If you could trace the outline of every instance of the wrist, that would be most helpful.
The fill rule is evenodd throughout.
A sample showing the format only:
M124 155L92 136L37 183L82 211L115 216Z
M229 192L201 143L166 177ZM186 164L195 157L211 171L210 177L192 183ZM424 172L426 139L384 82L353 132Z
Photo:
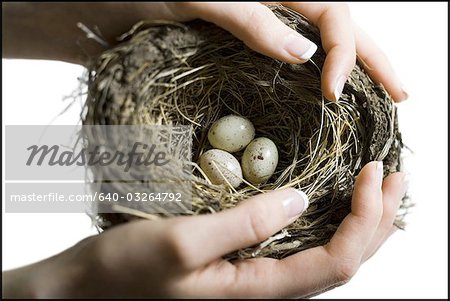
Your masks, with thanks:
M31 265L29 266L23 267L3 272L2 294L2 298L8 299L25 298L39 298L39 294L36 290L34 278L32 271Z
M110 41L116 41L116 38L121 35L130 30L132 26L141 21L167 20L180 21L184 21L185 16L179 10L174 8L180 5L177 3L153 2L103 2L101 3L92 4L92 8L87 13L91 22L91 26L98 26L102 34Z
M3 286L2 297L5 298L65 298L77 295L77 288L82 287L85 276L86 266L85 262L78 260L77 264L73 264L71 260L66 260L74 257L70 255L71 249L47 259L30 265L12 270L3 272Z

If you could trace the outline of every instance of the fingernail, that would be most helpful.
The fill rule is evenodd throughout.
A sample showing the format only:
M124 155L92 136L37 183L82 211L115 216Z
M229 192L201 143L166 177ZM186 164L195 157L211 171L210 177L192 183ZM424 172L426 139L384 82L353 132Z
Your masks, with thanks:
M308 61L314 54L317 50L318 49L317 45L302 36L298 34L293 34L285 46L285 50L291 55L303 61L304 62Z
M383 179L383 173L384 175L383 168L383 162L378 160L376 168L377 177L377 181L380 187L381 187Z
M295 189L290 189L289 191L289 195L287 195L282 204L286 211L288 218L291 218L299 215L306 211L309 205L309 199L308 197L303 191Z
M397 101L401 102L407 100L409 98L409 94L406 89L405 86L404 87L403 85L401 89L403 93L403 97Z
M347 82L347 77L343 75L339 76L335 84L334 94L335 100L336 101L338 101L340 99L346 80Z

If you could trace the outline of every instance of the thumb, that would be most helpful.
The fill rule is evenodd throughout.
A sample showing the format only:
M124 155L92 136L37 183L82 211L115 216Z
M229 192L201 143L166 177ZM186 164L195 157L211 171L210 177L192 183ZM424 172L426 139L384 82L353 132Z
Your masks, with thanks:
M286 25L274 15L268 7L260 3L197 3L193 2L187 7L191 15L213 23L227 30L240 39L253 50L276 59L289 63L304 63L310 59L317 49L317 45Z
M175 237L172 224L172 240L177 242L177 249L182 250L183 256L183 261L189 263L189 268L195 269L209 263L214 260L233 251L259 243L294 221L307 209L309 203L308 198L302 191L291 188L287 188L260 194L250 198L234 208L226 210L216 214L204 215L182 218L175 222L176 233ZM203 248L198 248L199 244Z

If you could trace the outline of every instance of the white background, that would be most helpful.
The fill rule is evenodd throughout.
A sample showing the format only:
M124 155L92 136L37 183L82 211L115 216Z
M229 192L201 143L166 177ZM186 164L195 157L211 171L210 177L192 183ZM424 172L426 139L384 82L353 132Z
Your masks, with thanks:
M448 231L447 199L448 195L447 143L448 105L447 100L448 92L447 3L350 3L354 20L371 35L389 57L410 95L410 100L398 105L400 127L404 141L415 153L407 160L407 167L411 174L410 192L416 205L407 219L409 224L406 232L399 231L381 248L377 254L361 267L356 276L346 285L321 295L317 298L448 298ZM22 60L3 60L3 124L77 124L82 104L76 103L66 113L58 116L69 103L61 98L71 93L77 86L77 77L82 74L83 67L59 62ZM7 214L3 213L3 271L37 261L55 254L73 245L88 235L97 233L85 214Z

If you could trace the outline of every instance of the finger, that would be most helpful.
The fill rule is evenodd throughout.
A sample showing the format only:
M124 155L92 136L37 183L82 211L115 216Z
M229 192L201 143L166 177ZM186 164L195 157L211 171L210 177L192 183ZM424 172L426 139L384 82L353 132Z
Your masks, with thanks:
M352 198L352 204L351 213L345 218L328 244L322 248L328 256L322 254L318 274L305 280L307 284L308 292L318 292L334 286L342 284L350 280L359 268L362 256L376 231L382 216L382 193L381 188L383 176L383 167L382 162L371 162L362 169L356 180ZM303 265L295 256L286 260L286 273L297 263ZM295 290L295 285L291 284L291 289ZM319 282L319 286L314 284ZM312 270L310 274L314 274Z
M344 4L303 3L299 2L283 2L284 5L302 13L306 17L314 24L318 26L320 30L322 45L327 54L322 71L322 88L323 94L328 100L337 101L340 97L348 77L355 66L356 58L355 35L348 7Z
M315 44L292 29L276 17L268 7L259 3L190 3L189 8L194 16L213 23L227 30L240 39L253 50L276 59L289 63L304 63L310 59L317 49Z
M256 244L266 239L294 221L308 206L308 197L302 191L291 188L260 194L249 199L234 208L215 214L172 219L165 228L164 235L170 245L167 249L172 250L175 260L179 260L179 265L189 269L200 267L220 257L238 249Z
M363 254L367 248L375 233L381 220L383 210L382 195L383 166L381 161L368 163L361 171L356 180L352 199L352 213L346 217L327 246L326 247L331 254L335 254L339 257L349 258L353 260L361 260Z
M316 247L298 253L281 260L262 258L251 260L245 260L235 263L236 268L231 279L238 280L225 289L236 296L249 297L267 296L272 297L303 297L315 292L320 292L344 283L350 280L359 267L361 259L379 224L382 214L382 199L381 186L383 173L382 164L373 162L366 165L361 171L356 181L352 202L352 212L346 217L329 243L325 246Z
M390 175L384 180L382 188L383 192L383 216L376 232L372 240L366 250L363 257L363 261L365 261L373 255L390 235L392 232L393 227L398 228L393 226L397 212L400 206L402 198L406 192L406 185L404 179L405 178L403 173L398 172Z
M387 237L384 237L382 241L376 248L372 253L373 254L368 255L367 258L363 259L363 263L364 262L370 259L381 247L387 240L390 237L400 229L395 225L393 225L386 236Z
M359 268L362 256L376 231L382 215L382 194L381 189L383 173L383 169L382 162L371 162L366 165L357 176L353 193L351 213L345 218L328 244L314 252L314 260L307 263L301 256L309 254L301 252L284 260L280 274L289 273L292 278L295 270L306 269L306 279L302 279L302 284L305 284L304 289L301 293L320 291L346 282L350 280ZM296 288L295 281L285 288L294 294Z
M361 28L354 24L356 48L358 56L358 60L363 64L364 68L372 79L377 83L381 83L396 102L405 101L408 98L408 94L405 90L400 80L386 56L379 48L376 44Z

